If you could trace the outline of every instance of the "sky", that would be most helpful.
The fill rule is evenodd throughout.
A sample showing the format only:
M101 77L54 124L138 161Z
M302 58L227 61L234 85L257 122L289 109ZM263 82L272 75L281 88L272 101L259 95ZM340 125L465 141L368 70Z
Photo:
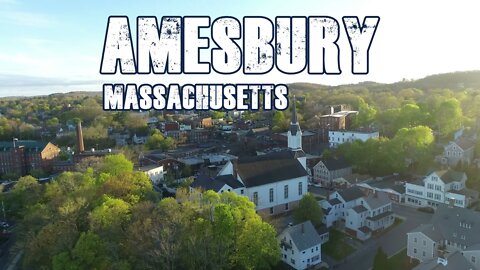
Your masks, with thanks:
M334 85L371 81L390 83L406 79L415 79L438 73L471 70L480 70L480 40L478 12L480 5L479 1L457 0L453 1L415 0L389 1L319 0L261 1L257 0L229 1L222 0L210 1L201 0L153 1L90 0L76 1L46 0L40 1L28 0L0 0L0 96L30 96L72 91L101 91L103 83L129 82L140 83L212 83L278 83L307 82ZM99 70L108 17L112 15L127 15L133 25L137 16L170 16L205 15L214 18L222 16L233 16L239 19L251 15L264 16L273 19L277 16L332 16L341 23L342 16L358 16L362 22L364 16L381 16L380 22L370 50L370 71L368 75L351 75L349 47L345 31L341 31L339 41L342 75L311 75L304 73L293 75L286 75L275 72L256 76L211 74L207 75L159 75L111 76L99 74ZM136 35L135 28L132 24L132 36Z

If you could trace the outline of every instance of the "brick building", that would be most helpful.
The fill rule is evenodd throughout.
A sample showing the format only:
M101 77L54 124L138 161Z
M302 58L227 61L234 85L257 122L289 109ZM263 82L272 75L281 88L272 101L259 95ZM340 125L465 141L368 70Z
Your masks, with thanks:
M46 172L51 172L53 159L59 154L60 150L58 147L49 142L44 142L29 140L15 140L13 141L0 141L0 174L9 174L24 175L28 174L31 170L40 169Z

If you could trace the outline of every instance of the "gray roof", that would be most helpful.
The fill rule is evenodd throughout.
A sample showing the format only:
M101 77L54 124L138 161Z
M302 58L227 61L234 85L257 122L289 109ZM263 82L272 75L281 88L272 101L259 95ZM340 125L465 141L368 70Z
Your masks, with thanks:
M206 190L212 190L218 192L223 186L227 185L234 189L241 187L243 187L243 184L241 183L231 175L218 176L214 178L211 178L207 176L203 175L198 175L195 179L190 186L190 187L195 188L200 188Z
M458 146L464 150L464 151L474 147L475 146L475 142L468 138L462 137L455 141L455 144L459 145Z
M373 210L391 203L390 198L389 200L388 195L382 192L375 192L375 194L371 194L368 196L364 198L366 202L370 207Z
M445 239L467 246L468 247L480 243L480 234L478 233L480 230L480 213L473 210L463 208L440 205L433 216L431 222L442 234ZM465 224L468 226L460 226L460 224ZM456 237L453 237L454 233L456 233ZM464 236L465 240L461 238Z
M358 205L354 207L351 209L358 213L361 213L367 211L369 210L362 205Z
M435 172L441 179L444 183L448 183L456 181L460 182L463 178L465 174L466 173L460 172L455 171L453 170L449 169L447 170L435 171Z
M333 171L351 167L351 165L346 162L346 160L342 157L338 158L336 158L322 159L321 161L329 171Z
M447 261L446 265L439 263L437 258L432 259L424 262L420 264L411 270L458 270L463 269L461 270L477 269L459 252L455 252L448 255L446 259Z
M295 153L291 151L284 151L264 155L247 158L240 158L237 163L237 171L245 185L247 187L259 186L272 183L307 176L307 172L300 162L294 157Z
M341 202L338 198L334 198L330 200L327 201L331 204L330 205L334 206L333 205L341 204Z
M355 186L354 186L338 192L341 197L347 202L355 200L364 196L364 194L360 189L359 187Z
M478 233L480 230L480 213L473 210L462 208L443 205L439 205L436 210L429 223L429 224L419 226L411 232L421 231L433 240L437 241L440 240L447 240L459 244L468 248L471 246L476 245L480 243L480 234Z
M420 232L424 234L432 240L437 242L443 239L443 238L439 230L435 230L435 227L431 224L422 224L409 232L411 233Z
M319 244L322 242L320 236L315 229L312 223L308 219L308 221L286 228L284 232L288 233L292 239L296 247L301 251L310 248Z

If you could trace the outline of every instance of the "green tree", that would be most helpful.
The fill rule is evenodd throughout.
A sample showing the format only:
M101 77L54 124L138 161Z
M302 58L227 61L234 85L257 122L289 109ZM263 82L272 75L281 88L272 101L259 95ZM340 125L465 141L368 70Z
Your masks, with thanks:
M281 132L285 131L288 127L288 121L285 117L284 113L281 111L275 111L275 112L272 119L272 131L275 132Z
M118 175L127 172L132 172L133 170L133 163L127 159L126 158L123 154L118 154L114 155L109 155L105 157L102 168L101 167L101 172L106 173L113 175Z
M300 223L305 221L310 220L315 227L320 226L323 221L323 213L321 208L318 202L315 198L311 193L306 193L300 201L298 207L294 211L294 219L296 223Z

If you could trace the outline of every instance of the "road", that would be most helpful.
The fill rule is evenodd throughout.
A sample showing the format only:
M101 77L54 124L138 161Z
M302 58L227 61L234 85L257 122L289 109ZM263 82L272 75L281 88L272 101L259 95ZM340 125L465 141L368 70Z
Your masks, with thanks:
M394 204L393 209L394 213L405 219L402 223L396 226L386 233L377 238L370 239L364 242L362 248L358 249L352 254L334 268L334 269L345 270L349 270L353 269L360 270L366 270L371 269L376 252L379 246L384 250L389 257L394 255L406 248L407 242L406 233L410 231L419 225L427 223L431 219L431 214L421 212L413 208L406 206Z

